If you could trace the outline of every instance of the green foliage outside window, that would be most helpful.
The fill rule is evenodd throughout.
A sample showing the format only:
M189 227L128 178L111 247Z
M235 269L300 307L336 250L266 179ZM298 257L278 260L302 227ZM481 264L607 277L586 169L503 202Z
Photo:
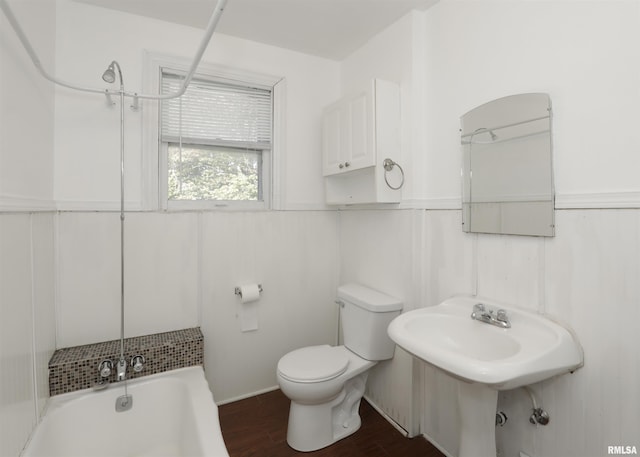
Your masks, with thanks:
M168 200L213 200L228 201L233 200L256 201L261 200L259 181L261 162L261 153L253 150L236 150L228 148L210 147L206 146L169 144L168 149Z

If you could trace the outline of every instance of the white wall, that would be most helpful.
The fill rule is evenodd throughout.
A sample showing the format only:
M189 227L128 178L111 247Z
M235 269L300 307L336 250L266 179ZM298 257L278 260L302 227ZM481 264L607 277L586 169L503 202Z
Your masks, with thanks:
M53 133L54 127L52 114L54 105L53 85L39 75L3 13L0 17L0 196L0 210L7 210L31 208L36 209L53 209ZM40 57L43 67L54 72L55 21L54 16L55 2L19 1L15 0L8 3Z
M552 419L548 427L533 427L528 421L530 402L520 390L500 393L499 404L510 420L496 435L500 455L517 456L520 449L532 456L597 456L606 454L608 445L638 445L640 422L637 385L640 367L634 351L640 341L633 329L640 313L640 270L637 260L640 256L640 181L635 177L640 139L633 133L638 122L640 59L640 5L634 1L589 2L441 1L414 21L413 60L414 75L424 71L422 84L414 77L408 100L423 99L424 109L413 109L410 125L423 125L425 149L418 138L402 156L416 168L408 174L416 181L404 195L405 205L426 208L409 210L410 216L395 210L340 213L341 280L354 278L411 299L415 306L432 306L455 293L476 293L556 316L575 329L585 350L585 365L578 372L532 386ZM464 234L460 228L460 174L459 117L473 107L504 95L534 91L549 92L554 106L554 167L557 193L556 238ZM457 455L457 417L455 401L455 381L423 364L414 374L422 379L415 400L422 403L421 430L451 455ZM387 67L398 68L397 56L390 57L392 27L370 42L369 63L358 62L357 52L343 63L343 82L360 77L359 67L388 73ZM386 398L386 409L396 408L409 415L405 392L399 388ZM406 53L406 39L397 41L400 56Z
M320 118L323 106L339 96L339 66L336 62L215 33L201 61L269 75L286 78L285 139L278 158L282 199L280 209L315 209L324 207L321 167ZM66 0L59 0L57 11L56 66L61 79L92 87L110 87L100 79L104 69L114 58L122 65L125 87L128 91L143 92L143 51L150 51L191 59L201 40L202 30L95 7ZM106 107L105 97L58 88L56 92L55 197L61 209L115 209L119 200L119 109ZM157 109L157 101L146 101L139 113L126 108L125 145L126 192L128 207L135 209L141 208L144 167L142 145L142 118L145 112Z
M48 362L55 348L55 331L54 298L55 292L54 215L49 212L32 213L22 212L0 213L0 316L0 455L18 455L39 418L49 396L48 371Z
M334 343L336 336L336 308L333 302L337 281L338 246L336 213L323 211L273 211L275 212L127 213L125 224L125 336L129 337L200 326L205 338L205 365L207 376L217 401L224 401L276 386L275 367L279 358L290 350L307 345ZM59 267L58 347L66 347L116 339L120 337L120 275L119 214L111 212L62 212L59 216ZM265 288L257 305L258 331L241 332L239 317L239 299L234 293L235 287L249 283L260 283Z
M205 338L205 369L216 399L222 401L236 398L277 385L276 368L278 360L289 351L309 345L324 344L336 344L337 308L334 302L337 285L338 243L336 214L332 212L289 211L265 213L206 213L202 215L201 273L202 327ZM239 300L234 294L234 287L247 283L261 283L264 290L257 304L258 330L254 332L242 332L237 314L241 312Z
M401 299L405 311L413 309L421 306L421 259L411 254L416 246L420 246L422 215L410 210L395 211L340 211L340 283L356 282ZM381 362L373 368L368 379L366 396L390 417L405 429L411 431L413 427L414 401L412 394L412 357L401 349L396 349L393 360Z
M0 455L14 456L19 454L41 413L48 397L48 361L55 348L54 298L55 294L55 215L50 212L33 213L29 211L53 209L53 118L54 94L52 85L44 81L36 72L4 15L0 15L0 378ZM55 2L9 1L10 6L32 41L45 67L53 71L55 32Z
M638 206L640 186L635 173L640 166L640 157L635 152L640 145L640 138L632 133L640 121L638 81L640 77L640 39L638 3L634 1L564 1L542 2L514 1L472 1L444 0L426 12L426 36L424 56L427 63L426 90L427 162L423 177L431 184L427 194L417 197L437 199L460 195L459 117L482 103L507 95L530 92L545 92L550 95L553 107L553 137L555 181L558 207L577 207L582 200L598 200L599 206L618 206L630 200Z

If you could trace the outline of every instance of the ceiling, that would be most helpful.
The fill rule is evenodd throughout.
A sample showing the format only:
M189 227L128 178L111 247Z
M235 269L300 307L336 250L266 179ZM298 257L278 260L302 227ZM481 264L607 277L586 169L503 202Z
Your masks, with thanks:
M229 0L216 30L225 34L335 60L341 60L363 45L372 37L413 9L427 9L439 0ZM84 3L205 29L216 2L212 0L75 0Z

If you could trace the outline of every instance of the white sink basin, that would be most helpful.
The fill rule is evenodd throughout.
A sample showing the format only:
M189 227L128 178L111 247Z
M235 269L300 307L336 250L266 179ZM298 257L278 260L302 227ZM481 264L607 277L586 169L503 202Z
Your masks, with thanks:
M495 432L495 419L498 391L516 388L575 370L583 364L583 352L574 335L566 328L541 315L478 297L459 296L451 298L436 306L409 311L395 318L388 327L388 334L399 346L420 359L463 381L458 383L458 406L460 421L458 457L496 457ZM484 304L487 310L493 312L485 317L497 325L470 318L475 306L480 303ZM505 320L502 315L497 313L498 308L504 310L511 326L507 329L502 326Z
M541 315L478 297L460 296L451 298L436 306L419 309L405 313L393 320L388 329L390 338L408 352L456 377L468 382L481 383L498 390L506 390L541 381L550 377L575 370L583 363L582 349L571 332L564 327ZM490 309L505 309L511 324L511 328L502 328L470 318L473 308L476 303L483 303Z

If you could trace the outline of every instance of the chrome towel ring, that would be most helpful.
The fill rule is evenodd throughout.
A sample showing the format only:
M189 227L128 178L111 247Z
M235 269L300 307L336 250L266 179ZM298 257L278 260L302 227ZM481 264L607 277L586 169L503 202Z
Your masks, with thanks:
M387 186L393 190L398 190L403 187L405 180L405 176L403 168L400 165L389 158L385 158L383 162L384 172L384 179ZM387 173L393 170L396 165L400 169L402 179L400 183L397 187L390 184L387 177Z

